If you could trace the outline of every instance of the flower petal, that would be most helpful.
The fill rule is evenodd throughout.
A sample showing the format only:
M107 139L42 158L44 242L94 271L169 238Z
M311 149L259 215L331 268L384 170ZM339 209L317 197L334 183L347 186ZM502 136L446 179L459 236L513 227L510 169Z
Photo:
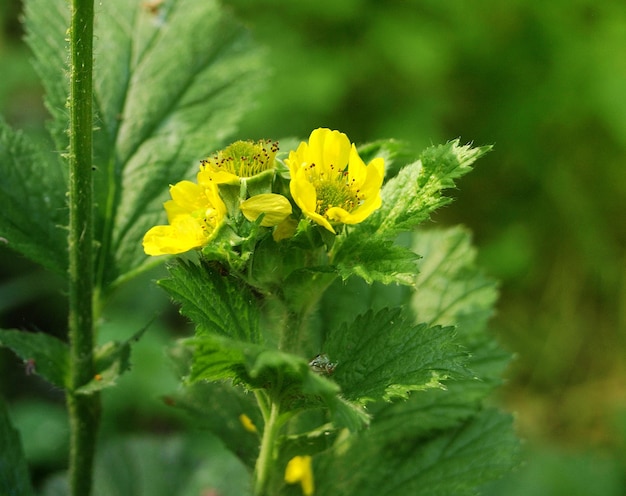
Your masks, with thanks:
M265 214L260 225L267 227L276 225L280 223L292 213L292 206L288 199L278 194L269 193L256 195L242 202L240 208L245 217L252 222L256 221L261 214Z

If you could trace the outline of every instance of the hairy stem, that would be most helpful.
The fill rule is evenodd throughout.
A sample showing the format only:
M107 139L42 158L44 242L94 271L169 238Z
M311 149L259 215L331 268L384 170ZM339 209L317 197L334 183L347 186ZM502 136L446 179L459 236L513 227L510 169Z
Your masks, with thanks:
M69 254L69 306L70 382L66 396L70 421L70 444L69 477L72 496L88 496L91 492L93 464L99 419L99 395L78 395L74 391L94 377L93 351L94 339L94 304L92 189L92 78L93 54L93 0L71 0L70 52L70 85L69 214L70 218L68 242Z
M261 443L259 456L257 459L255 470L255 481L254 494L257 496L263 496L267 495L267 486L270 474L275 463L277 455L276 451L277 437L281 425L279 407L278 402L272 401L269 406L268 412L266 403L262 409L265 419L265 423Z

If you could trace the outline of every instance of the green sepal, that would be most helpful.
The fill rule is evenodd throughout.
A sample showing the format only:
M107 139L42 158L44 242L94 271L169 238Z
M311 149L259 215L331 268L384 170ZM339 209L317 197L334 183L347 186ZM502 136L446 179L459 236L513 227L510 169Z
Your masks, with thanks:
M91 381L77 389L74 393L81 394L90 394L115 385L119 376L131 369L131 364L130 360L132 345L138 341L146 330L147 326L138 331L130 338L124 342L112 341L104 344L96 348L94 355L94 367L96 372L94 377Z
M26 373L36 373L55 386L62 388L66 388L69 382L69 348L66 343L48 334L40 333L33 333L10 329L0 329L0 345L8 347L25 361Z
M2 459L0 463L0 493L4 496L32 496L34 492L30 481L28 467L24 454L18 431L12 426L4 402L0 398L0 453L2 453Z
M241 200L260 194L273 192L273 186L275 175L275 169L270 169L247 178L240 178L244 186L245 196Z
M402 313L400 309L384 309L375 314L371 311L358 317L351 323L329 333L324 348L331 361L337 363L333 378L341 386L344 398L363 404L378 400L406 399L410 391L421 391L432 388L444 388L443 382L452 379L468 377L469 373L464 365L467 360L467 352L457 344L454 327L431 327L426 324L414 325Z

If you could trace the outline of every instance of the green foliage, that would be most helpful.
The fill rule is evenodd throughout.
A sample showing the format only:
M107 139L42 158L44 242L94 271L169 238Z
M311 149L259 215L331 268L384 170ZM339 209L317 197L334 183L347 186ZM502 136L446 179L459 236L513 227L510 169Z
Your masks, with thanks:
M56 387L64 388L68 385L69 375L69 351L67 345L58 339L50 335L42 333L30 333L25 331L0 329L0 345L8 347L24 360L26 366L32 369L32 373L36 373L40 375Z
M165 198L168 185L191 174L195 163L222 145L252 101L254 88L259 86L261 72L260 55L244 29L221 10L217 3L186 0L165 3L153 11L145 6L129 10L126 2L118 0L99 5L95 39L94 100L94 183L97 256L97 285L105 289L150 266L137 241L150 227L162 221L161 204ZM65 194L67 175L59 156L68 146L66 103L68 95L65 41L70 12L66 1L28 0L26 7L27 40L35 55L35 66L46 88L46 104L53 118L49 127L57 153L47 155L2 124L0 132L0 168L5 181L0 225L8 245L44 265L63 273L67 263L64 227L68 224Z
M250 468L256 496L294 492L284 484L284 465L294 455L313 455L316 481L323 494L338 490L345 494L387 493L467 494L514 465L515 440L508 417L485 407L485 398L499 379L504 356L484 329L494 302L493 283L476 270L469 240L463 231L414 232L435 210L451 201L442 195L489 149L461 145L459 140L428 148L416 162L404 143L380 140L361 147L364 159L386 158L388 178L380 194L383 205L370 215L382 182L378 165L366 172L355 166L328 179L320 175L314 185L306 171L298 184L281 161L261 177L235 179L233 184L208 185L184 191L168 205L169 225L164 238L188 235L207 240L196 255L169 264L169 277L159 282L195 326L194 337L181 339L172 353L185 389L165 400L188 411L199 426L198 416L214 416L209 429ZM242 27L231 19L215 1L175 0L144 4L131 11L123 0L113 0L98 7L95 38L93 187L94 195L96 302L87 297L88 322L117 285L153 264L143 254L139 239L153 226L164 221L161 206L169 184L190 177L200 159L217 149L252 102L261 71L259 53ZM6 243L42 264L63 273L66 269L65 214L66 175L35 183L35 162L46 162L46 176L63 166L60 157L48 158L26 139L2 124L0 168L8 168L7 213L0 216ZM34 370L54 384L67 389L72 432L85 442L72 445L70 460L79 460L90 435L95 438L97 394L130 368L130 350L144 329L129 338L107 343L87 354L72 345L72 365L65 344L47 335L0 331L0 344L10 347ZM66 102L72 112L77 103L68 100L64 51L69 8L63 1L28 0L26 26L52 118L49 129L57 153L68 149ZM119 472L119 459L132 468L106 484L97 473L95 490L131 494L212 490L214 485L181 487L192 476L195 459L175 445L175 475L165 482L145 476L163 466L150 442L121 444L121 456L100 458L99 470ZM276 224L242 215L239 204L260 191L269 195L260 203L275 208ZM329 204L346 206L330 224L305 206L321 184ZM70 486L89 486L90 477L70 462ZM91 349L91 323L83 329L77 324L70 333L70 345L81 335ZM351 145L335 134L325 143L347 155ZM239 491L246 492L250 472L236 462ZM66 490L61 477L44 489L46 496ZM44 223L47 228L32 233L27 221ZM321 146L310 154L323 159L327 150ZM80 40L71 29L73 55ZM68 248L75 251L75 229ZM45 242L51 243L50 254L41 249ZM69 195L73 214L77 205Z
M454 187L456 179L471 171L470 165L487 152L491 147L472 148L468 145L459 145L459 139L443 145L430 147L423 152L419 161L402 168L398 175L388 181L383 189L383 206L377 210L368 223L377 227L376 234L385 237L393 237L399 232L409 230L427 219L434 210L449 203L451 199L441 196L443 190Z
M28 473L28 469L19 438L18 432L12 427L4 402L0 400L0 451L2 454L2 460L0 463L0 494L8 496L30 496L34 494L30 481Z
M466 375L462 365L466 354L455 342L454 328L429 327L425 324L414 326L398 309L392 310L384 309L375 314L371 312L358 316L349 326L345 325L330 332L326 340L324 348L331 358L338 363L333 377L341 387L345 399L363 403L384 399L408 398L409 392L443 387L441 382Z
M517 442L512 432L510 418L492 410L486 410L455 428L424 437L415 434L405 425L403 417L394 417L393 422L385 422L380 425L374 424L366 434L337 445L334 450L317 458L314 465L320 494L326 494L334 491L348 496L357 495L387 495L404 494L427 495L474 495L478 486L510 470L510 454Z
M257 344L263 343L259 328L259 315L258 308L254 303L255 297L251 290L235 278L220 273L219 269L206 264L198 265L188 262L181 261L169 266L170 278L159 281L160 285L177 301L182 304L180 312L198 324L196 330L199 335L212 333Z
M468 145L459 145L459 141L455 140L443 145L430 147L422 153L419 160L401 168L397 174L386 182L382 190L383 205L365 222L355 227L353 235L342 240L335 249L334 259L340 273L344 279L353 274L359 275L369 282L380 281L386 284L393 282L411 285L414 281L413 276L416 272L416 253L406 249L401 245L391 243L399 233L410 230L427 220L434 210L451 202L451 199L442 195L443 190L454 187L455 180L471 170L471 164L491 149L488 147L474 148ZM388 154L385 144L381 144L379 155Z
M3 242L10 248L21 253L47 268L62 274L67 265L67 252L66 246L68 215L65 197L67 174L65 166L58 156L42 151L23 133L13 130L0 118L0 169L3 179L0 185L0 224Z

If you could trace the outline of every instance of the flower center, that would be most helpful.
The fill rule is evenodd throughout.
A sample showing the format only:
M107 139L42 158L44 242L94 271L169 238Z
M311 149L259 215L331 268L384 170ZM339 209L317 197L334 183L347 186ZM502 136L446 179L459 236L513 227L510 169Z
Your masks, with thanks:
M336 172L331 164L332 174L328 175L323 172L317 174L313 174L309 177L316 190L317 196L317 203L316 212L324 216L330 207L339 207L349 212L353 211L360 204L361 200L358 190L352 188L347 179L347 172L342 171ZM311 173L315 168L315 163L309 166Z
M240 177L251 177L274 167L275 156L278 150L278 143L271 140L261 140L256 142L248 141L237 141L227 147L212 157L202 161L201 166L202 169L210 168L216 171L222 170Z

